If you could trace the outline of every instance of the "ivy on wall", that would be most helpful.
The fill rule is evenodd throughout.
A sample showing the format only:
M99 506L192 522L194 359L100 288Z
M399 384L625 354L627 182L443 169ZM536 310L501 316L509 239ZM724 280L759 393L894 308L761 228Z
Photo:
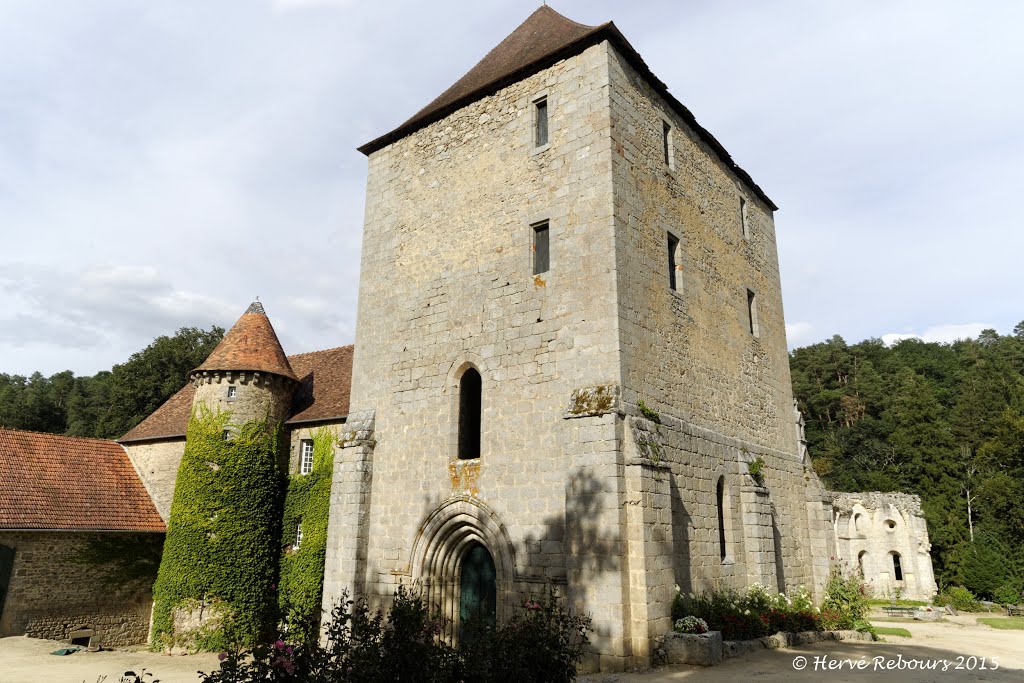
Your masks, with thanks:
M273 592L278 566L282 482L278 462L281 425L268 426L266 420L254 420L239 426L231 425L231 440L224 440L224 430L229 428L230 412L214 412L200 405L189 421L186 445L178 475L163 556L154 590L153 647L182 646L205 650L225 649L230 643L251 644L271 634L274 624L275 597ZM206 621L202 615L203 605L214 605L223 618ZM175 624L175 609L179 612L178 629Z
M290 475L285 501L283 517L279 590L279 607L289 629L289 640L311 644L316 642L319 631L334 448L339 437L332 428L324 427L313 432L313 464L311 472L305 475L295 474ZM301 523L302 539L299 548L295 549L296 533Z

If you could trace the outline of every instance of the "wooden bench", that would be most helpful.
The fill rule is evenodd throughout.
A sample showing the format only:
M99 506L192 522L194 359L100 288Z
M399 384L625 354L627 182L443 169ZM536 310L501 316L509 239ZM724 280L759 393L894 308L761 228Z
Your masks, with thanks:
M888 616L893 617L913 618L914 612L918 608L902 606L894 606L891 605L887 606L883 606L882 609Z
M1007 616L1011 617L1016 616L1024 616L1024 605L1006 605L1005 608L1006 608Z

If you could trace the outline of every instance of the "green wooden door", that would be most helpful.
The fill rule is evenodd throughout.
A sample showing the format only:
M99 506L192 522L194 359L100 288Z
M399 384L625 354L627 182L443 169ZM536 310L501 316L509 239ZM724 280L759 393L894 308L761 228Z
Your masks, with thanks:
M14 549L4 545L0 545L0 616L2 616L6 597L12 573L14 556Z
M496 626L496 571L492 557L484 546L477 544L470 548L463 557L461 570L460 591L460 634L465 633L465 627L475 622L481 625Z

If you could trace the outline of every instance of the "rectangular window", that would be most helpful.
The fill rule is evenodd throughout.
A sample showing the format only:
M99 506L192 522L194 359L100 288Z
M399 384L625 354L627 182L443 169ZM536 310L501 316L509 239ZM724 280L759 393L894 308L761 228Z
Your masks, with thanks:
M755 337L759 337L759 329L757 317L756 294L750 290L747 290L747 300L748 312L749 332Z
M665 164L671 168L673 167L672 158L672 142L671 138L672 128L668 122L663 121L663 152Z
M547 98L543 98L535 102L535 146L540 147L548 144L549 140L548 127L548 105Z
M313 440L309 439L304 439L300 441L300 474L305 475L310 473L313 468L313 453L314 447Z
M669 285L672 290L678 290L677 271L679 268L679 239L670 233L667 233L667 240L668 266L669 281Z
M535 275L547 272L550 268L549 224L546 222L533 227L533 273Z
M293 547L294 550L299 550L303 539L303 532L301 519L297 525L295 536L295 541Z
M750 236L749 229L747 211L747 204L745 199L741 197L740 200L740 208L741 228L744 239L749 239Z
M230 400L237 398L237 386L227 386L227 398Z
M222 431L222 437L224 441L230 441L231 439L231 434L230 430L226 429Z

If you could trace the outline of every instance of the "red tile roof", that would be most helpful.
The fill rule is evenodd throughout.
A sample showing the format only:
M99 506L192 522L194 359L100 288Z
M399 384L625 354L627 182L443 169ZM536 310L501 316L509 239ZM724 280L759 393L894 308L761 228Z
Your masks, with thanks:
M347 415L349 408L354 345L347 346L290 356L289 360L301 382L301 388L296 393L293 403L292 415L287 423L292 423L341 417Z
M165 526L123 448L113 441L64 436L0 428L0 529L98 530L164 532Z
M298 381L286 357L273 327L260 302L254 302L227 333L211 354L196 370L242 370L274 373Z
M665 100L668 104L742 181L774 211L778 208L746 171L739 166L720 142L696 121L693 115L651 71L640 55L611 21L597 26L587 26L572 21L545 5L539 8L455 84L397 128L359 147L358 151L368 155L442 118L467 105L545 68L559 60L579 53L592 45L608 40Z
M291 356L287 360L302 384L296 392L289 424L293 423L344 417L348 413L351 382L353 345ZM192 384L188 384L120 439L120 443L157 440L167 438L183 438L186 432L195 390Z

